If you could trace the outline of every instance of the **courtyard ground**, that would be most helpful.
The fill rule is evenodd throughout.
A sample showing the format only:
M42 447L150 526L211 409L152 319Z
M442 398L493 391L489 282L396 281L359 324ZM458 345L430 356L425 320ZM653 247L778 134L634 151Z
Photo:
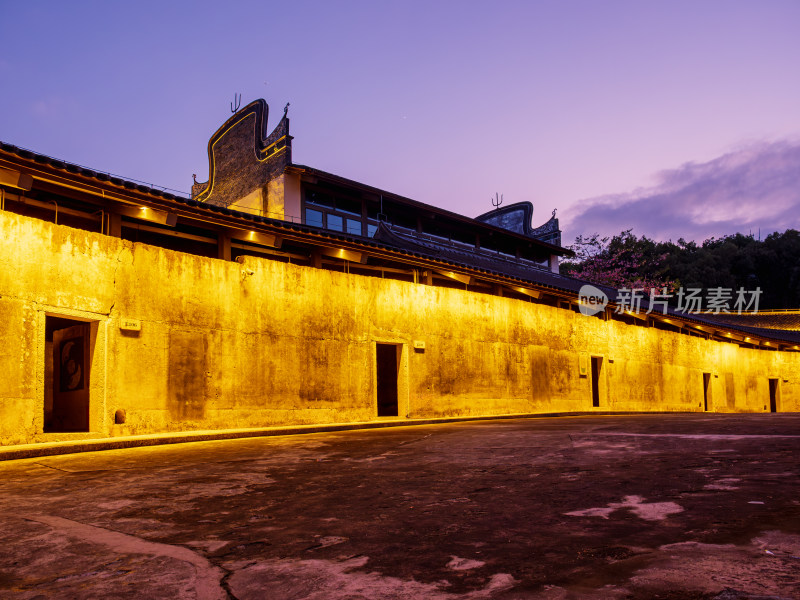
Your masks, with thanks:
M548 599L734 599L800 598L800 414L745 415L678 415L597 416L487 421L180 444L0 462L0 598L307 599Z

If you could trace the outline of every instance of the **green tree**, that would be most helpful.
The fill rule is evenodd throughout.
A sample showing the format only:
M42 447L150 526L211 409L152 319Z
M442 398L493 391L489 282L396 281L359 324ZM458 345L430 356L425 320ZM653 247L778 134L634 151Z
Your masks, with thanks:
M800 232L790 229L780 233L772 233L762 241L740 233L706 240L699 244L681 239L676 242L656 242L644 236L640 238L628 230L610 238L600 238L597 234L589 236L578 236L571 249L576 252L576 259L564 263L564 273L593 282L619 288L686 288L726 288L735 291L741 288L751 292L761 288L760 309L800 309Z

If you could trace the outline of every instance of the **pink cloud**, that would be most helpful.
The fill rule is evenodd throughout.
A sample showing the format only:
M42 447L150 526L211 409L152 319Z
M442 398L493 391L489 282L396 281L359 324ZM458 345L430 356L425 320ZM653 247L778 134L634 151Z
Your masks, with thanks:
M800 229L800 140L752 143L705 163L690 162L675 168L657 173L655 186L628 193L603 196L585 200L564 216L565 241L579 234L613 234L631 228L638 234L661 240L684 238L700 241L709 237L737 233L782 231L789 228Z

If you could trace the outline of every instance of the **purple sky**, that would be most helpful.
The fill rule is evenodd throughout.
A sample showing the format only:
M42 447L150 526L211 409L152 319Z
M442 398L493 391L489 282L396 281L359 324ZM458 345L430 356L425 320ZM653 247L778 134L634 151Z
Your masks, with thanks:
M135 2L0 2L0 139L73 162L186 192L193 172L207 179L206 140L229 115L234 92L241 92L244 104L262 96L271 106L271 128L289 100L296 161L471 216L491 210L490 197L503 192L506 202L533 201L535 226L558 207L567 243L579 233L614 233L628 228L653 237L698 239L726 233L800 228L800 1L549 2L303 2L205 3Z

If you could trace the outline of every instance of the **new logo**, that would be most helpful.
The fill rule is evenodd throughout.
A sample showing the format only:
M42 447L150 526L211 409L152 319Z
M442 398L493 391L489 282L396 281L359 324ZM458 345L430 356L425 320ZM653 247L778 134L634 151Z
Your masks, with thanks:
M579 291L579 309L581 313L586 316L593 316L604 310L608 303L608 296L601 290L589 284L584 284Z

